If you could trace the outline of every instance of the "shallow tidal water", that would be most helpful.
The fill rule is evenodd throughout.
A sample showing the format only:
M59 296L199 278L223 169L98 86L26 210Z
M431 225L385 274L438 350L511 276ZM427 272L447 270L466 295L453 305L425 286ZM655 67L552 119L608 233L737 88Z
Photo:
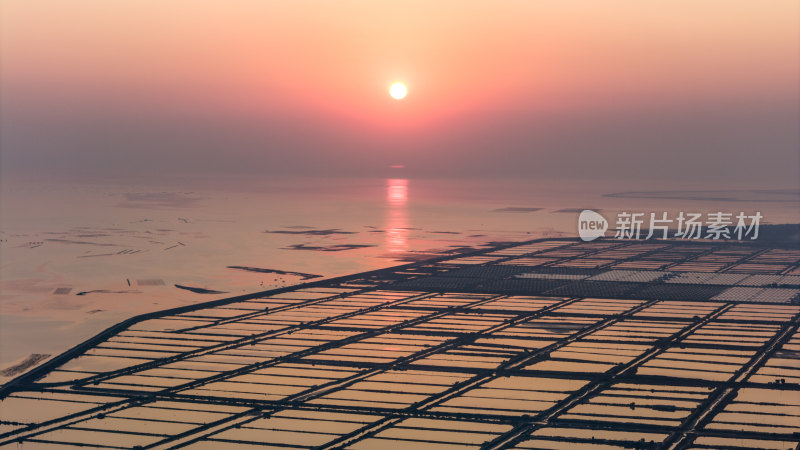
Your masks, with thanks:
M543 237L576 236L577 216L584 207L600 211L613 225L617 212L711 211L762 213L764 223L800 223L796 206L797 191L671 185L619 183L574 183L563 180L418 180L395 176L387 179L319 178L185 180L155 183L87 183L3 179L0 194L0 383L25 369L9 370L33 355L56 355L121 320L146 312L290 285L314 279L370 270L498 241L518 241ZM35 364L48 359L37 356Z

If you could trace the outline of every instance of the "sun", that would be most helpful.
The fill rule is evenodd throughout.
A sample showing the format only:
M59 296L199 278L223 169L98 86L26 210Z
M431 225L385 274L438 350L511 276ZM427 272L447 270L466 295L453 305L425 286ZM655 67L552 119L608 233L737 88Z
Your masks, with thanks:
M398 82L391 85L389 89L390 96L397 100L403 99L407 94L407 88L405 84Z

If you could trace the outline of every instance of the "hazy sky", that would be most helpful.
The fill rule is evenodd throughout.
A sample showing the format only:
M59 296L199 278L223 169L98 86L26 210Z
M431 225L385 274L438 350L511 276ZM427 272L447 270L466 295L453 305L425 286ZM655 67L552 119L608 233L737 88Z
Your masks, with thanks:
M799 137L800 11L797 0L743 1L519 1L485 2L185 0L3 0L0 4L2 173L132 177L178 171L189 174L228 173L367 175L379 173L392 164L405 164L409 175L442 176L574 176L731 180L796 185L800 177ZM396 80L407 83L410 95L400 102L388 96L388 86Z

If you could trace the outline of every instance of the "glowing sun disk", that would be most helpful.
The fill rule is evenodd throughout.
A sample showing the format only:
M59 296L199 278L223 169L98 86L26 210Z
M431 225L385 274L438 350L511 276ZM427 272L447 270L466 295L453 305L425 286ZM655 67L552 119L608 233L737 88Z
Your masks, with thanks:
M407 94L407 87L402 83L398 82L391 85L389 90L390 96L397 100L403 99Z

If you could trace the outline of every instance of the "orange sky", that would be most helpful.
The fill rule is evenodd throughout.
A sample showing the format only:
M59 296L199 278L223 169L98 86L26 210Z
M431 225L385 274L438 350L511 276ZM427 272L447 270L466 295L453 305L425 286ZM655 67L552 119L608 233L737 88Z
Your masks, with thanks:
M107 117L108 113L178 120L176 131L198 116L207 121L217 117L249 123L287 122L298 128L347 129L349 134L339 145L380 145L381 140L402 137L415 146L432 146L473 122L501 121L503 126L536 118L562 118L566 127L575 115L637 115L640 111L723 110L731 108L783 108L797 99L799 6L795 0L761 2L715 1L514 1L496 2L272 1L150 0L122 1L92 0L3 0L2 5L2 89L5 118L13 123L46 124L66 116ZM386 93L392 81L406 81L409 97L398 103ZM14 138L7 145L45 145ZM70 136L86 132L65 125ZM291 136L281 137L281 145L291 145Z

